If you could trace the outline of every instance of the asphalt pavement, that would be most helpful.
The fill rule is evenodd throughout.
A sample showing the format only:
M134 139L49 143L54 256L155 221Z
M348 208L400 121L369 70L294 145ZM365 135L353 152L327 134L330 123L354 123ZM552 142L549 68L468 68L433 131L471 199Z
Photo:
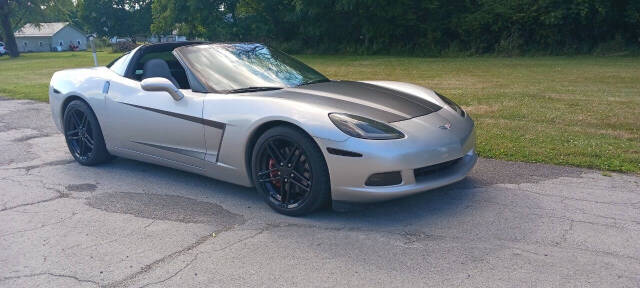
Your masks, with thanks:
M254 190L171 169L120 158L102 166L84 167L74 162L67 149L62 136L53 125L48 104L29 101L0 100L0 287L228 287L249 286L272 287L556 287L640 287L640 177L629 175L539 164L529 164L481 159L470 175L460 183L407 198L382 203L342 207L341 211L326 210L306 217L294 218L277 214L264 203Z

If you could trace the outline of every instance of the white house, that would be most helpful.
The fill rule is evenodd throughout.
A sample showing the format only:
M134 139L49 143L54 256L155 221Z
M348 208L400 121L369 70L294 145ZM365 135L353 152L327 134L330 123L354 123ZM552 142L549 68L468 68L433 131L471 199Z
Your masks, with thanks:
M67 22L56 22L54 23L41 23L37 24L29 23L24 26L15 32L16 41L20 52L39 52L48 51L86 50L87 48L87 41L86 34L80 30L74 27Z
M187 41L187 37L185 36L177 35L173 34L175 35L154 35L147 38L147 41L153 43L157 43L176 42L183 42Z

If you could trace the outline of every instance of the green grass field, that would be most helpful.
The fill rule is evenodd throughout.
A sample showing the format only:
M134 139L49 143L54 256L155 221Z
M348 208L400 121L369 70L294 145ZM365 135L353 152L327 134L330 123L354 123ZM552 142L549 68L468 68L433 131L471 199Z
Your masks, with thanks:
M432 88L451 98L466 109L475 120L478 128L478 152L482 157L529 162L537 162L593 168L604 170L640 173L640 58L579 56L572 57L495 58L491 57L459 58L424 58L373 56L316 56L304 55L299 58L333 79L364 80L392 80L410 82ZM0 96L46 101L48 81L53 72L65 68L92 66L92 58L88 52L23 54L19 59L0 58ZM100 53L99 60L103 65L115 58L118 54Z

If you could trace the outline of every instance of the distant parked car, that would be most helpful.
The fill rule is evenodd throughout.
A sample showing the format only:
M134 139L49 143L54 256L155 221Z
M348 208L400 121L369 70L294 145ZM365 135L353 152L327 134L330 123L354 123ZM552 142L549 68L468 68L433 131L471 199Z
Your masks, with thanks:
M4 56L3 55L8 53L8 52L5 48L5 44L2 42L0 42L0 56Z

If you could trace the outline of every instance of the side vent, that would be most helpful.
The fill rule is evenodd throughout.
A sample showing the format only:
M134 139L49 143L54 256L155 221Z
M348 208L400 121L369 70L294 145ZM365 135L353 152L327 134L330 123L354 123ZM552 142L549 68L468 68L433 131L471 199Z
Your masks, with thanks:
M108 94L110 87L110 81L106 81L103 87L102 92L102 93L106 95L107 94Z
M359 153L350 151L333 148L327 148L327 151L331 154L340 156L351 157L363 157L363 155Z

